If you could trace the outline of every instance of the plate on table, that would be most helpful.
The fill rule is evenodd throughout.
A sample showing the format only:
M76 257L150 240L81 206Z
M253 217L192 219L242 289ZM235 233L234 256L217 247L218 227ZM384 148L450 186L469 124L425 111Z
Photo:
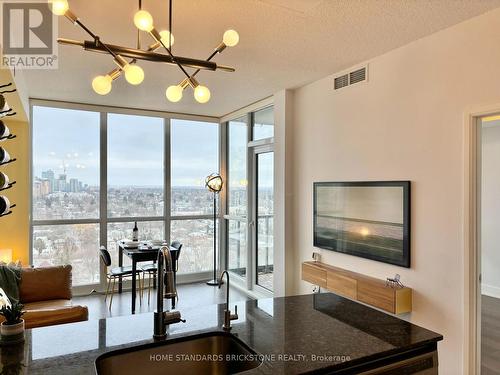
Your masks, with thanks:
M141 243L137 241L125 240L122 241L122 242L125 247L128 248L138 248Z

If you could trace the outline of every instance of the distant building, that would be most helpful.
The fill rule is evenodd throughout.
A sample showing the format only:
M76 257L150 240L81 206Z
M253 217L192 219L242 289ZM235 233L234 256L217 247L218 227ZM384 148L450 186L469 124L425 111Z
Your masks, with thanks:
M80 190L80 185L78 179L74 178L71 178L69 181L69 191L72 192L79 192Z
M49 170L45 171L42 171L42 179L48 180L50 188L50 192L54 191L55 187L55 174L53 170Z

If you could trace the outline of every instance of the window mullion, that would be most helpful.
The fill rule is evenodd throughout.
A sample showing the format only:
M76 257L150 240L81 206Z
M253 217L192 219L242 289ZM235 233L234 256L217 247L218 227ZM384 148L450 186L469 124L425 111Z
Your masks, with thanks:
M165 239L169 244L171 241L171 197L171 118L165 118L164 121L164 235Z
M107 161L108 157L107 152L107 112L101 112L100 115L100 200L99 219L100 227L100 246L108 247L107 242L107 168ZM104 288L106 277L106 268L101 261L100 263L100 284L101 288Z

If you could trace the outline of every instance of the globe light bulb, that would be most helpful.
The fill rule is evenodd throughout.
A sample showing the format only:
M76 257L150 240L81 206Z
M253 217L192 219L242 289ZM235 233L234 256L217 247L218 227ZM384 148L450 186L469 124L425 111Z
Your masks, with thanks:
M231 47L235 46L238 44L239 40L239 34L234 30L231 29L226 31L225 32L223 35L223 42L226 46Z
M51 9L54 14L60 16L65 14L69 8L69 4L68 4L67 0L52 0L54 1L50 1Z
M100 76L95 77L92 82L92 87L95 92L100 95L105 95L109 93L111 91L112 87L112 80L111 76L108 75L104 76L102 75L98 75Z
M139 10L141 11L136 12L134 16L134 23L137 28L143 31L145 31L149 32L154 29L153 22L153 18L150 13L144 10Z
M144 72L142 68L135 64L128 64L123 67L123 68L127 82L133 85L139 85L144 79Z
M183 90L182 86L178 85L173 85L168 87L166 91L166 95L167 99L171 102L177 102L181 100L183 95Z
M163 30L158 34L160 34L162 43L166 45L168 48L169 44L169 37L171 37L171 41L170 43L173 47L175 38L174 38L173 34L169 34L171 33L167 30Z
M203 104L203 103L207 103L210 99L211 94L209 89L207 87L200 85L199 85L195 88L194 93L194 97L196 101Z

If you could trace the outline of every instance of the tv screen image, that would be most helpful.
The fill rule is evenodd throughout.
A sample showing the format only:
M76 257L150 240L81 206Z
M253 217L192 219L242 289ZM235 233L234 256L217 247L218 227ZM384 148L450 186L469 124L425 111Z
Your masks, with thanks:
M314 182L314 246L321 248L405 267L410 267L410 181L372 181L368 182Z

